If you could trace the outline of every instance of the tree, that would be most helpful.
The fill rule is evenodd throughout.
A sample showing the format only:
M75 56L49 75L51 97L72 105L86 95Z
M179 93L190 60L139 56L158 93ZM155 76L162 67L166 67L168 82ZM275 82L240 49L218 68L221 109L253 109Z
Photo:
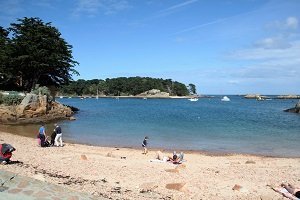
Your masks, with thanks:
M10 39L8 38L9 32L9 31L0 26L0 85L2 89L6 89L10 87L9 86L14 84L14 80L12 80L14 76L14 75L10 67L9 68L10 58Z
M190 94L196 94L196 86L195 85L190 83L188 86Z
M69 82L72 78L72 74L79 75L79 73L73 68L79 63L74 60L72 54L72 46L67 43L61 36L61 34L58 29L52 26L51 23L44 23L40 18L28 18L26 17L22 19L17 19L18 23L12 23L9 29L12 33L12 37L11 41L12 51L11 57L12 61L12 67L15 75L20 77L21 86L28 91L32 90L36 84L45 85L60 85Z

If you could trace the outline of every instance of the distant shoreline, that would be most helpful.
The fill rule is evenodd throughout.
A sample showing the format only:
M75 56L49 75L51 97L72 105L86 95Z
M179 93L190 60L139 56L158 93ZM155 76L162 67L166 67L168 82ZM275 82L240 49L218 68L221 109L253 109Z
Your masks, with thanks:
M203 95L179 96L98 96L98 98L111 98L115 99L122 98L143 99L181 99L200 98L198 99L205 98L216 98L222 96L238 96L247 99L256 99L256 96L246 97L248 95L241 95L235 94L237 95L232 94L234 95ZM283 99L281 100L288 99L300 99L300 95L258 95L260 96L269 99ZM97 96L91 96L85 95L83 96L56 96L57 99L62 98L77 98L82 99L97 98Z
M236 151L236 152L232 151L232 152L228 151L208 150L202 150L178 148L174 149L158 147L150 147L148 148L152 151L163 151L167 152L172 153L173 151L182 152L193 154L199 154L209 156L228 156L237 155L252 156L256 156L270 158L300 158L300 156L275 155L259 153L245 153ZM32 131L28 130L28 125L18 125L17 129L13 130L6 127L11 125L0 126L0 132L6 133L17 136L18 137L24 137L34 139L35 137L34 133L35 133L38 126L33 124L32 125ZM80 142L70 139L65 139L64 137L64 142L71 144L84 145L92 147L111 148L122 148L136 150L138 151L142 149L142 148L136 145L137 146L131 146L111 144L105 144L107 145L99 144L100 145L84 142ZM51 133L47 131L47 136L49 136L50 138ZM27 126L26 130L20 131ZM53 124L47 125L51 126L55 126Z

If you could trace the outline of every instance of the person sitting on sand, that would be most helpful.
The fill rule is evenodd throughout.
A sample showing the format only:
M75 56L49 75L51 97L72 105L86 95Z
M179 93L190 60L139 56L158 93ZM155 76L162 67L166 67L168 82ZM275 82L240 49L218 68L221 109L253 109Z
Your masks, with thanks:
M178 156L174 150L173 155L172 157L169 156L168 158L170 159L168 161L173 163L174 164L179 164L183 161L183 157L184 155L182 151Z
M178 156L174 150L173 156L164 156L162 152L161 151L157 151L156 154L155 159L151 159L150 162L170 162L174 164L180 164L184 161L183 158L184 155L182 151Z
M283 195L283 196L292 200L300 200L300 187L294 187L294 186L290 184L283 183L282 182L281 187L272 187L273 190Z

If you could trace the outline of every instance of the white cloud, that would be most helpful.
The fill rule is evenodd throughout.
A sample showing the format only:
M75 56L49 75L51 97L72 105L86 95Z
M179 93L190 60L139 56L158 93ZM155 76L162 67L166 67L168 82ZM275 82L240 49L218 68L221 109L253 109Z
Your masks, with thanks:
M298 25L299 21L297 17L291 16L289 17L288 17L284 20L279 20L272 22L268 24L267 23L267 27L273 29L275 28L281 30L294 30L298 29Z
M298 27L298 19L295 17L288 17L286 20L286 27L288 28L297 29Z
M298 58L300 54L300 41L294 41L290 43L290 47L288 48L275 49L269 48L252 48L240 50L233 53L229 55L230 58L242 60L264 60L268 59L279 60L284 58L293 59L298 59Z
M270 37L268 38L267 38L257 41L255 44L256 47L268 49L283 49L290 48L291 46L291 45L288 41L283 38L279 37Z
M83 15L87 15L91 17L97 15L101 10L105 15L114 14L120 11L128 9L130 7L128 2L125 0L78 0L76 7L73 13L73 15L78 16Z

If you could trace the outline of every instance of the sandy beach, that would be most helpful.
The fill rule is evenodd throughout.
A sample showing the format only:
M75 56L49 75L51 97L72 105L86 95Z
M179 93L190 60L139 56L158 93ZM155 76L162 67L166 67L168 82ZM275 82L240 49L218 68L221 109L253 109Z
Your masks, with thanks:
M143 155L142 150L121 148L100 147L66 143L64 147L54 147L44 148L38 147L36 139L0 132L0 142L12 144L17 150L13 155L12 160L21 162L8 165L0 165L0 169L52 183L62 185L66 188L98 196L114 199L260 199L264 200L271 199L284 199L281 195L275 192L266 185L271 184L279 184L284 181L300 186L300 158L282 158L247 155L209 155L197 152L185 153L185 162L179 166L169 163L149 162L155 158L156 151L150 149L149 154ZM162 152L166 155L171 155L171 152Z

